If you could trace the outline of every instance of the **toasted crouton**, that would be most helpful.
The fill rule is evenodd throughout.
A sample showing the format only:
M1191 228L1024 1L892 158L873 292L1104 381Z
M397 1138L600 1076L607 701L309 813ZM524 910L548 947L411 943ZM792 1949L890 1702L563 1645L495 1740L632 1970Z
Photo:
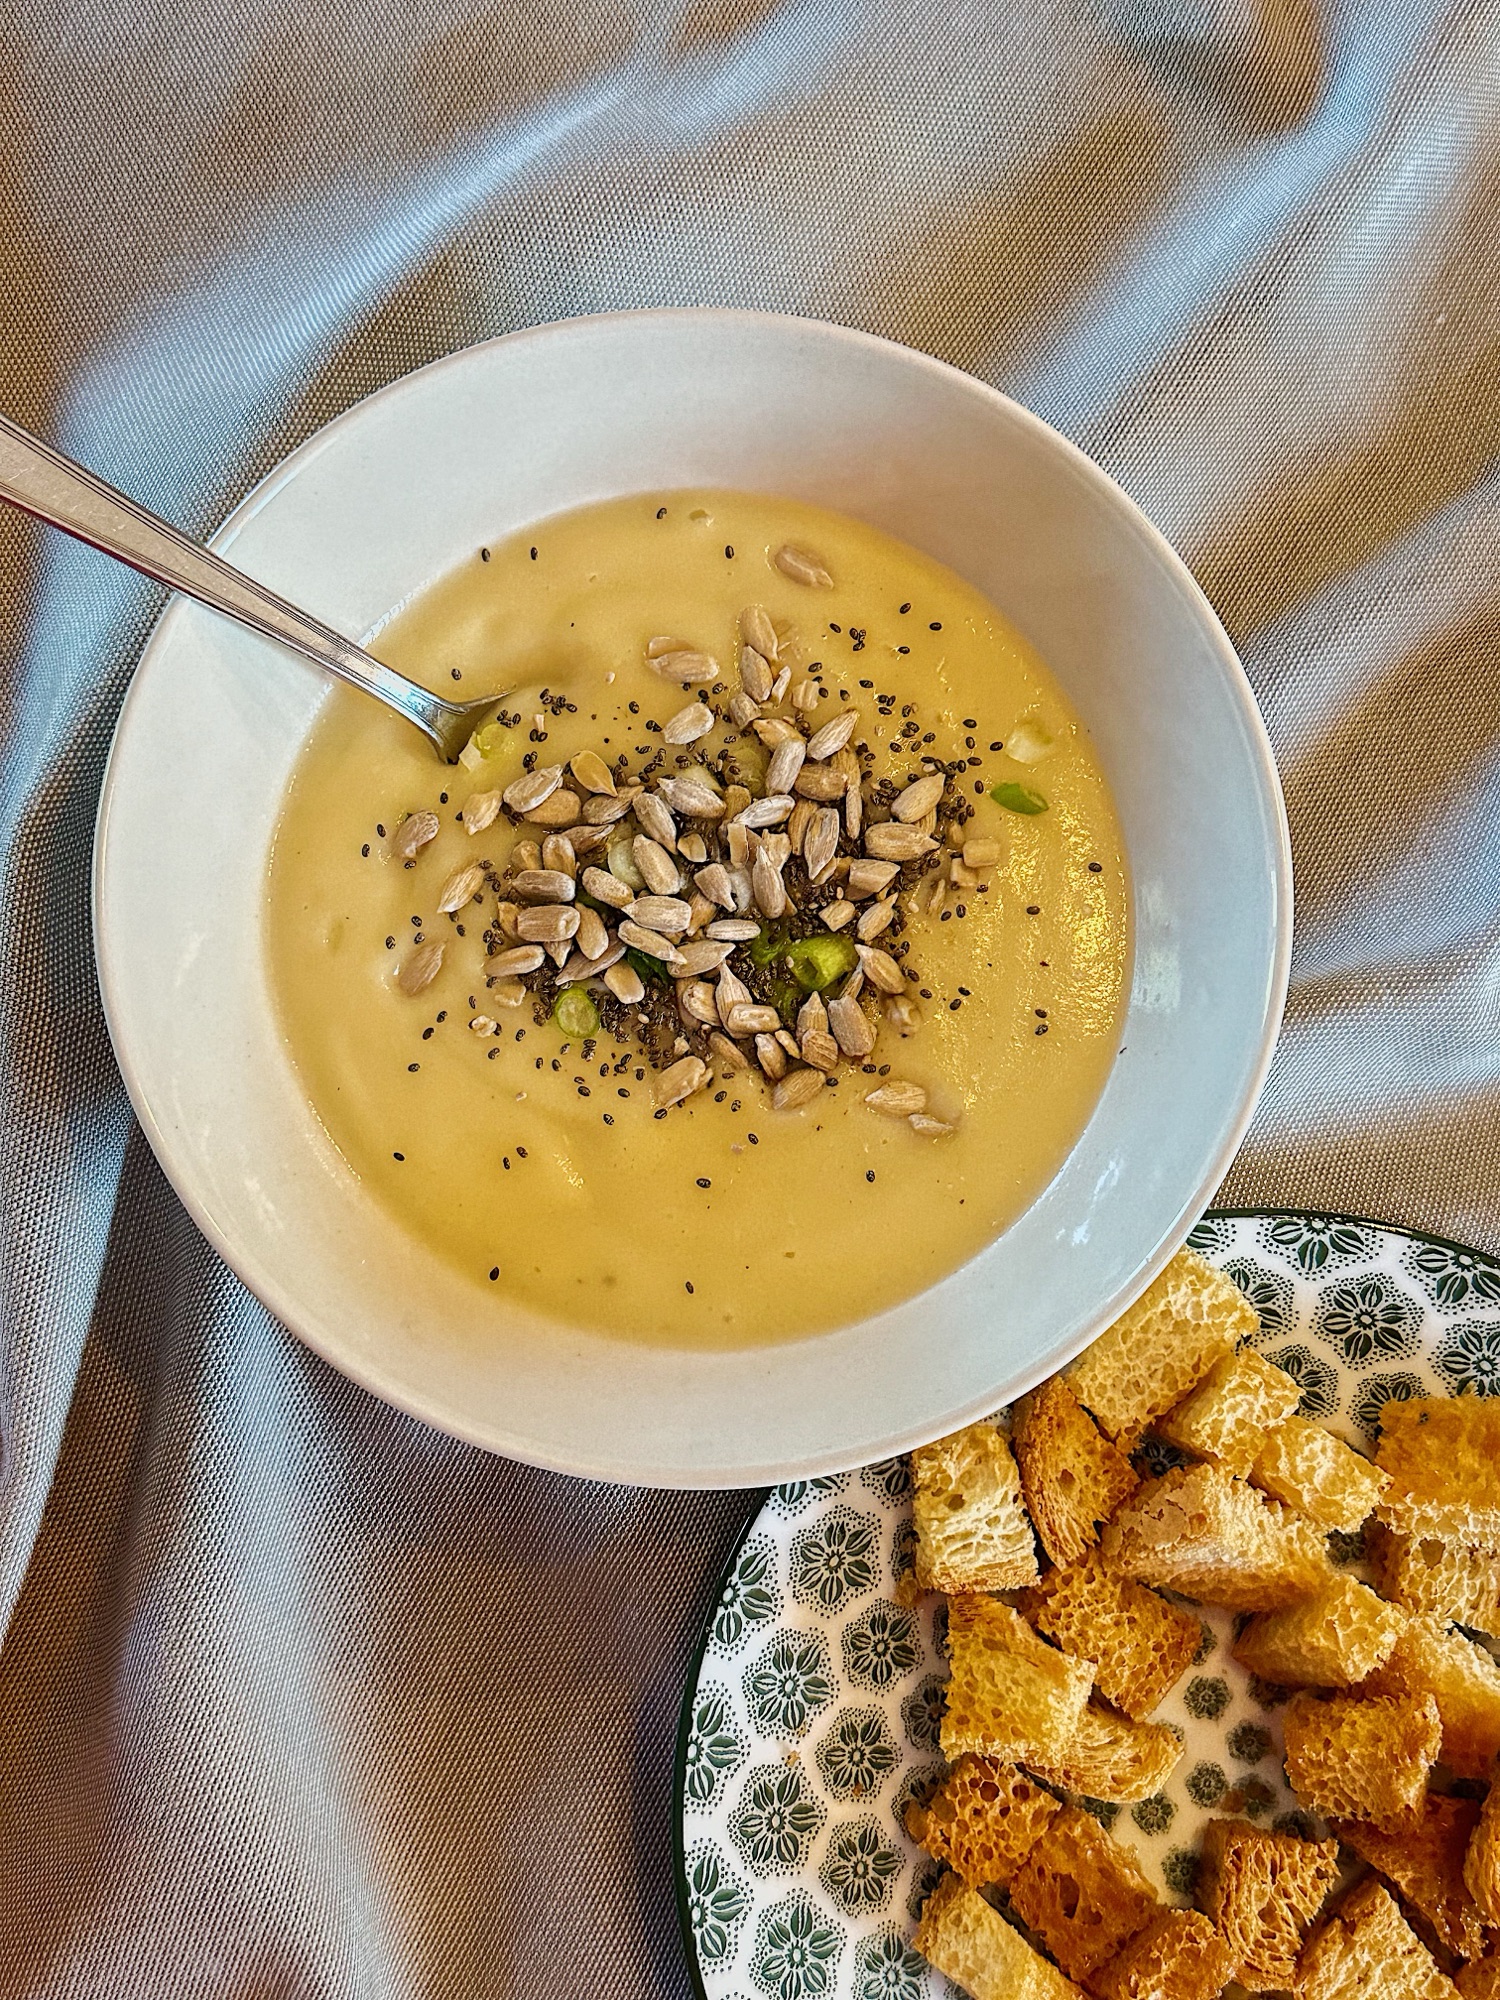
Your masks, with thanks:
M1492 1635L1500 1630L1500 1557L1495 1550L1438 1536L1400 1534L1374 1522L1367 1532L1367 1548L1373 1564L1375 1583L1386 1598L1410 1611L1433 1614L1446 1621Z
M1250 1471L1250 1482L1324 1528L1355 1532L1370 1515L1388 1484L1388 1477L1344 1441L1311 1420L1292 1414L1266 1437Z
M951 1761L968 1752L1005 1761L1030 1763L1063 1754L1081 1718L1093 1681L1093 1665L1057 1650L1038 1637L1018 1612L989 1598L968 1596L951 1599L949 1611L951 1670L940 1740L944 1754Z
M925 1903L914 1941L917 1950L942 1974L978 2000L1086 2000L1078 1987L1037 1953L1025 1939L974 1890L965 1887L956 1875L946 1875L939 1883Z
M1337 1575L1315 1594L1289 1606L1253 1617L1233 1644L1234 1657L1262 1679L1287 1686L1352 1687L1386 1662L1407 1622L1407 1614L1381 1600L1369 1587L1346 1575Z
M1204 1639L1200 1619L1111 1569L1096 1548L1084 1561L1052 1570L1025 1599L1021 1607L1040 1630L1071 1653L1096 1661L1096 1686L1100 1694L1137 1720L1150 1713L1191 1663Z
M1398 1833L1411 1828L1427 1794L1428 1775L1443 1745L1437 1702L1427 1693L1402 1698L1344 1694L1321 1699L1305 1690L1293 1696L1284 1713L1285 1763L1289 1782L1305 1803L1326 1817L1363 1820L1385 1831Z
M1250 1347L1221 1358L1183 1402L1154 1425L1160 1436L1193 1455L1215 1461L1239 1476L1248 1473L1264 1443L1266 1433L1295 1411L1302 1394L1301 1386L1288 1374Z
M1201 1906L1225 1940L1231 1960L1226 1975L1254 1991L1290 1987L1304 1937L1339 1876L1337 1841L1313 1842L1257 1828L1246 1821L1214 1819L1205 1831L1197 1894Z
M1401 1534L1434 1535L1486 1546L1500 1546L1500 1400L1466 1396L1385 1403L1375 1463L1390 1476L1390 1485L1378 1508L1381 1521Z
M1461 1968L1455 1976L1457 1990L1464 2000L1500 2000L1500 1957L1493 1957Z
M1395 1695L1410 1690L1426 1690L1435 1697L1442 1724L1442 1760L1461 1778L1487 1778L1500 1750L1500 1668L1485 1649L1430 1615L1411 1616L1385 1664L1361 1683L1360 1692Z
M1359 1884L1307 1943L1302 1955L1294 1989L1298 2000L1378 2000L1454 2000L1457 1991L1404 1920L1391 1896L1373 1877Z
M1480 1958L1488 1941L1485 1920L1465 1881L1464 1859L1479 1816L1479 1805L1465 1798L1429 1796L1414 1827L1396 1836L1356 1822L1339 1821L1334 1828L1342 1840L1398 1890L1417 1918L1417 1927L1429 1943L1461 1960Z
M1233 1610L1268 1611L1312 1593L1333 1575L1324 1539L1317 1529L1216 1465L1200 1464L1176 1469L1146 1484L1119 1510L1100 1542L1107 1562L1129 1577Z
M960 1758L925 1807L913 1800L906 1809L906 1827L911 1837L933 1857L948 1864L969 1887L1006 1886L1059 1808L1058 1801L1012 1766L969 1755Z
M1140 1481L1126 1456L1100 1432L1063 1377L1055 1376L1017 1403L1012 1414L1012 1439L1027 1507L1048 1557L1059 1566L1077 1562L1098 1540L1098 1528L1136 1488Z
M914 1481L913 1516L916 1533L915 1573L919 1587L955 1593L1019 1588L1036 1580L1038 1571L1033 1531L1023 1504L1019 1475L1008 1444L993 1425L982 1421L911 1454Z
M1155 1894L1131 1857L1088 1813L1068 1805L1062 1809L1034 1847L1011 1885L1011 1905L1070 1977L1084 1983L1148 1923L1159 1907Z
M1122 1804L1135 1803L1157 1794L1183 1754L1183 1739L1170 1725L1133 1721L1098 1703L1090 1701L1063 1750L1049 1757L1026 1757L1028 1766L1047 1782L1096 1800Z
M1117 1439L1136 1432L1180 1402L1218 1360L1258 1330L1258 1317L1237 1288L1192 1251L1180 1252L1134 1304L1065 1371L1076 1397L1092 1413L1107 1436Z
M1232 1971L1230 1948L1207 1918L1197 1912L1162 1910L1122 1952L1092 1979L1092 1990L1099 2000L1217 2000Z
M1484 1921L1490 1925L1500 1929L1500 1784L1492 1784L1477 1817L1477 1822L1471 1834L1463 1866L1464 1881Z

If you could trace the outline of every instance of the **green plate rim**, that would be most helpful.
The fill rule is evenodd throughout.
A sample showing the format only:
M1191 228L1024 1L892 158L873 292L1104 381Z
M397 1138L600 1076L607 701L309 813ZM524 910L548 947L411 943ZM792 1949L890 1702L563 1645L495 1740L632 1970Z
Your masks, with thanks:
M714 1617L724 1590L773 1488L761 1489L715 1583L685 1679L674 1752L672 1776L672 1860L675 1898L684 1960L693 2000L710 2000L702 1976L691 1924L686 1868L685 1814L684 1809L687 1746L690 1734L693 1702L710 1642ZM1349 1223L1480 1258L1500 1272L1500 1254L1410 1225L1387 1222L1337 1209L1251 1206L1209 1207L1198 1220L1291 1219Z

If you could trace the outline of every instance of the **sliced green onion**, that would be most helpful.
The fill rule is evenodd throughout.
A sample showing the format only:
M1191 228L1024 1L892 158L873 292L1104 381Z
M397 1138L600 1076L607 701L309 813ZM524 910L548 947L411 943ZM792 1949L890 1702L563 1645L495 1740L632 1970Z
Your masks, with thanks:
M782 956L786 946L785 930L775 927L767 927L749 944L747 950L752 963L759 967L768 966Z
M1048 811L1048 802L1041 794L1023 785L1008 782L999 784L992 788L990 796L1001 807L1017 814L1034 815Z
M575 1038L586 1038L597 1033L599 1026L599 1016L592 998L583 986L571 985L562 990L556 1002L553 1012L554 1023L567 1035Z
M859 959L854 939L835 933L824 935L815 935L796 940L785 947L784 956L796 981L804 992L822 991L852 970Z
M670 977L667 966L661 960L632 948L627 948L624 959L646 983L667 983Z

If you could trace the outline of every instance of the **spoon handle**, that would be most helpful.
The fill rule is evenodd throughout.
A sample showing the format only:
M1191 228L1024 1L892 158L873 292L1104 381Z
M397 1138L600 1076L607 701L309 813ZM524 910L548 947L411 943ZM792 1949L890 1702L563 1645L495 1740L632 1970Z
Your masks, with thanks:
M359 646L242 573L82 467L0 414L0 498L270 639L290 647L329 672L383 701L424 731L446 757L455 756L473 725L462 709L428 692L371 656Z

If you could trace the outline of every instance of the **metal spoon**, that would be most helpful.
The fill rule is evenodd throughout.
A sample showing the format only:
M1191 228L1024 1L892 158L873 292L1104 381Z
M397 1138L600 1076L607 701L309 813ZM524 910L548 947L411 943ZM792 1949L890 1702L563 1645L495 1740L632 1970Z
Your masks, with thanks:
M415 684L330 628L261 585L0 414L0 498L300 654L332 674L380 700L425 733L445 760L454 762L476 727L495 710L502 693L461 704L451 703Z

